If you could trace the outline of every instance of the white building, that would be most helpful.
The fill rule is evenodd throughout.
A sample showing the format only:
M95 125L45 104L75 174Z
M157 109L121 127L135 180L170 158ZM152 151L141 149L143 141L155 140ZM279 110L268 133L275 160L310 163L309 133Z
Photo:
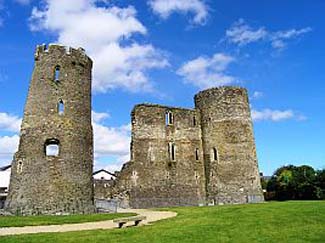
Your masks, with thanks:
M9 164L8 166L0 167L0 208L3 208L4 204L4 202L6 198L8 191L9 184L10 180L11 167Z
M111 180L116 178L116 176L114 174L107 171L103 169L96 171L93 173L93 175L94 180Z

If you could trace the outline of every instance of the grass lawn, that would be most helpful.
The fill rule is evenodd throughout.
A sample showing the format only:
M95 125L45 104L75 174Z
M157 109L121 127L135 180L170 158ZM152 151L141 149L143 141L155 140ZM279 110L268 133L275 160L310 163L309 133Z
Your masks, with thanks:
M27 226L50 225L69 224L76 223L91 222L108 220L123 217L133 216L137 214L129 213L117 213L115 214L101 214L81 215L59 216L28 216L24 217L20 216L10 216L0 217L0 227L14 227Z
M293 201L289 202L274 202L262 204L225 206L172 208L166 209L178 212L178 216L174 218L154 223L150 226L125 228L126 229L101 230L61 233L45 233L33 235L24 235L18 236L0 237L0 243L11 242L22 242L26 243L31 242L76 242L80 243L87 242L116 242L120 243L149 242L174 243L217 242L284 242L325 242L325 201Z

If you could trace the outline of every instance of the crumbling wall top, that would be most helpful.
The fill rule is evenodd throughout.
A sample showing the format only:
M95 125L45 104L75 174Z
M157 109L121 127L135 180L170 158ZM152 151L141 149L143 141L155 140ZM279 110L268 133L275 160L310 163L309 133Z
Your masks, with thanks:
M85 62L90 63L92 66L92 61L90 57L88 56L87 55L84 49L80 47L76 49L71 47L58 44L54 44L52 43L48 45L44 44L40 45L37 45L34 56L36 61L39 60L42 55L54 55L56 54L62 56L69 56L82 60Z
M194 109L179 107L166 106L157 104L147 103L143 103L135 105L132 111L133 114L137 109L142 108L148 107L152 108L157 107L155 108L160 108L168 110L175 110L186 111L195 113L197 111Z
M219 87L215 87L204 90L201 91L196 94L194 98L196 100L200 99L204 97L214 96L215 97L221 96L228 92L239 92L247 94L247 90L245 88L238 86L223 86Z

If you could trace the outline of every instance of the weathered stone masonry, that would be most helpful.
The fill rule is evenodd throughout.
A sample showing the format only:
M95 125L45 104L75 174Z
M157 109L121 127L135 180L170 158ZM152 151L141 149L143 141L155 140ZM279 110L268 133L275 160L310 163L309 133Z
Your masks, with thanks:
M195 109L187 109L148 104L140 104L135 106L132 112L132 127L131 160L123 166L122 171L117 173L117 179L108 183L97 183L96 191L99 198L115 197L134 208L196 205L257 202L263 201L263 197L259 177L252 123L247 91L238 87L221 87L201 91L195 97ZM82 49L67 48L59 45L37 46L35 57L35 65L27 99L21 130L19 148L12 163L9 193L4 207L12 213L29 214L94 213L94 186L92 177L93 161L93 134L91 122L91 76L92 62Z
M260 184L251 117L247 92L244 88L232 87L211 88L195 95L195 109L186 109L147 104L136 105L132 112L132 128L131 161L125 164L118 178L118 186L120 191L125 191L129 192L130 206L138 208L148 207L174 206L257 202L264 201Z
M77 213L89 213L94 211L92 174L93 166L93 134L91 122L91 78L92 60L87 57L82 49L74 49L56 45L49 45L48 49L45 45L37 47L35 55L35 65L29 89L21 130L19 148L13 159L9 194L4 207L13 213L32 214Z

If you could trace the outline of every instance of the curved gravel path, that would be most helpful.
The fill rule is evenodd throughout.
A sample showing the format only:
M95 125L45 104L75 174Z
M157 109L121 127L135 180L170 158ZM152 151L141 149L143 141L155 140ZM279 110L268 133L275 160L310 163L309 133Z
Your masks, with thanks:
M117 224L112 222L114 220L109 220L105 221L93 222L74 224L53 225L43 226L34 226L16 227L12 227L0 228L0 236L11 235L25 234L42 233L59 232L80 231L86 230L105 229L110 229L117 228ZM142 221L140 225L147 225L153 222L177 216L177 213L173 212L165 211L156 211L144 209L121 209L117 212L124 213L130 212L135 213L142 216L146 216L147 218L146 220ZM129 226L134 224L134 221L129 223L125 224L125 226Z

